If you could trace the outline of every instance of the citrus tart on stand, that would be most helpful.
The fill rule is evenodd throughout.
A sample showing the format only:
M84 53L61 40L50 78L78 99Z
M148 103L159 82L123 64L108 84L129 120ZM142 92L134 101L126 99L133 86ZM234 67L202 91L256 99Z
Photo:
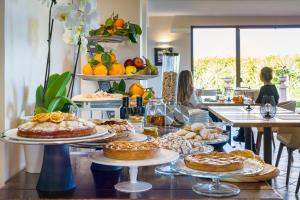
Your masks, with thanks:
M74 115L69 113L55 112L49 113L42 113L35 115L31 121L23 124L18 127L17 135L21 137L30 138L48 139L55 138L66 138L79 137L91 135L97 132L96 129L96 125L93 123L77 117Z
M245 158L237 155L221 152L212 152L210 153L200 153L187 156L184 160L185 164L187 167L195 170L213 172L222 172L233 171L238 170L243 168Z

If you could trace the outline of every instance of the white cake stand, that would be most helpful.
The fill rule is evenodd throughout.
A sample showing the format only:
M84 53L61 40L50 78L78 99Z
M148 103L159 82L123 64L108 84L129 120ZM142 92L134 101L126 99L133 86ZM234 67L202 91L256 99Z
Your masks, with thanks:
M139 166L147 166L158 165L171 162L176 160L179 158L179 154L176 152L164 149L161 149L160 154L155 157L151 159L141 160L127 160L129 161L121 160L116 160L108 158L103 156L103 151L98 152L94 152L89 155L90 160L95 163L104 165L115 166L124 166L129 167L129 169L130 181L122 182L119 183L115 185L115 189L119 191L128 193L137 192L141 192L149 190L153 187L150 183L139 181L137 181L138 169Z

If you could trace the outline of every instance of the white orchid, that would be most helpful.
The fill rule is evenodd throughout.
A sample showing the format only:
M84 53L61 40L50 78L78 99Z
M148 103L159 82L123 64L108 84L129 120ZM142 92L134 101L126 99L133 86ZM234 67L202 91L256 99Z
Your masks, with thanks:
M81 39L81 46L85 49L87 44L85 36L91 28L98 28L98 18L96 10L97 4L97 0L60 0L54 7L53 11L53 15L55 19L63 23L64 27L65 27L65 31L63 35L63 41L68 44L77 44L80 37Z

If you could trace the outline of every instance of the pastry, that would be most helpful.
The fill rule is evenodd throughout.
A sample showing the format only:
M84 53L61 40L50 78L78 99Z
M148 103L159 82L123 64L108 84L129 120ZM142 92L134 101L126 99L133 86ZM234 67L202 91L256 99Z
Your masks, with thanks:
M159 153L160 149L160 148L158 144L154 142L140 142L120 141L116 141L108 143L103 149L104 155L104 156L112 159L121 160L140 160L149 159L154 157Z
M191 143L186 139L182 137L176 135L170 134L169 134L162 136L163 137L157 139L157 141L160 145L163 148L167 149L172 150L179 153L180 154L186 155L191 153L194 148L193 147ZM202 144L201 145L201 146L203 150ZM202 150L199 147L200 151Z
M144 129L143 133L146 135L151 136L155 138L158 138L159 136L158 132L158 128L156 127L144 127Z
M104 91L99 91L95 93L93 93L81 94L76 96L71 99L74 101L98 101L103 100L101 101L108 100L121 100L123 96L122 94L114 94L108 93Z
M108 119L102 120L98 119L94 119L93 121L96 125L105 127L106 128L111 131L115 132L117 134L111 139L124 139L129 137L129 135L135 133L135 130L133 125L126 120L120 119Z
M257 160L263 164L265 163L263 159L254 153L253 151L249 150L233 150L235 151L231 151L230 154L239 156L252 159L256 159Z
M210 172L225 172L238 170L243 168L245 158L228 153L220 152L213 152L209 153L202 153L190 155L186 157L185 157L184 161L186 166L189 168L196 170Z
M18 127L17 135L22 137L31 138L49 139L52 138L65 138L78 137L90 135L96 133L96 125L93 123L76 117L72 114L59 112L53 112L51 113L44 113L38 114L34 116L31 122L24 123Z

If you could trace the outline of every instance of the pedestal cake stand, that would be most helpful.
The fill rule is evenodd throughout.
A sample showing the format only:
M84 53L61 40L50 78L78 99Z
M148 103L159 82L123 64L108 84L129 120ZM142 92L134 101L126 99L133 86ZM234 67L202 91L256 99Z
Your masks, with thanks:
M205 178L211 178L213 181L209 183L198 183L191 188L196 193L204 196L215 197L225 197L237 195L240 193L240 189L236 185L225 183L221 183L219 179L226 178L231 178L245 176L249 176L254 175L259 173L263 170L264 166L261 162L255 159L246 159L244 162L244 167L240 170L225 172L209 172L194 170L186 166L183 159L179 159L173 166L174 170L180 173L185 175L198 177Z
M104 165L129 167L129 169L130 181L122 182L119 183L115 185L115 189L119 191L128 193L137 192L141 192L149 190L153 187L150 183L139 181L137 181L138 169L138 167L143 166L147 166L158 165L171 162L176 160L179 158L179 154L176 152L164 149L161 149L160 154L155 157L151 159L139 160L127 160L129 161L121 160L116 160L108 158L103 156L103 151L98 152L94 152L89 155L89 157L92 162Z
M44 154L42 167L38 182L36 188L38 191L45 192L59 192L71 190L75 188L76 184L73 176L71 164L70 159L69 146L68 144L74 143L87 142L91 142L97 140L106 139L114 136L116 134L107 131L107 129L102 128L98 128L97 133L89 136L69 138L53 139L43 139L25 138L17 136L18 129L12 129L5 132L1 135L1 140L8 143L22 144L29 145L45 145L44 150Z

